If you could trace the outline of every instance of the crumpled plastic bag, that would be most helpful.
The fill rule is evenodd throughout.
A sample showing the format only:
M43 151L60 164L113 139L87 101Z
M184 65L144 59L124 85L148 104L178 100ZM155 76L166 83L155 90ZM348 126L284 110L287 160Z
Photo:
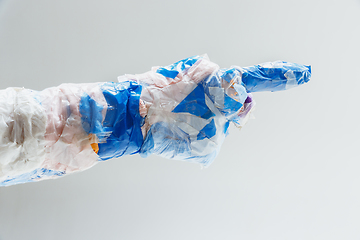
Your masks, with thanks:
M85 170L102 161L138 153L144 157L154 154L167 158L199 163L206 167L215 159L225 138L228 134L228 127L231 122L240 127L244 126L254 108L255 103L251 92L285 90L309 82L312 70L307 66L280 61L262 64L244 68L236 66L222 70L205 55L187 58L165 67L154 67L148 72L142 74L120 76L117 83L112 82L83 84L65 84L38 92L21 88L10 88L0 91L0 179L0 186L7 186L15 184L59 177L73 172Z

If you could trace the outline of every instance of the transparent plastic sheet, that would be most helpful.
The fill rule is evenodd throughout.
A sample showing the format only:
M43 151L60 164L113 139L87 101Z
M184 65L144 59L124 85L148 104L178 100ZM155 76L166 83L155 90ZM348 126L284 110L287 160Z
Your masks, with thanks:
M137 153L144 157L154 154L167 158L199 163L206 167L215 159L228 132L228 128L231 121L240 128L246 123L255 104L251 92L285 90L309 81L311 74L311 67L281 61L242 68L235 66L228 69L221 69L205 55L187 58L165 67L154 67L144 74L119 76L118 83L65 84L39 92L18 88L10 88L0 91L0 155L0 186L5 186L63 176L70 173L87 169L99 162Z
M0 132L4 135L0 144L0 186L6 186L19 183L37 181L52 178L56 178L71 173L88 169L98 162L138 152L143 141L141 126L143 119L139 113L139 101L141 90L141 86L134 82L118 83L65 84L58 87L50 88L37 92L24 89L17 89L9 88L1 92ZM21 101L22 105L16 104Z

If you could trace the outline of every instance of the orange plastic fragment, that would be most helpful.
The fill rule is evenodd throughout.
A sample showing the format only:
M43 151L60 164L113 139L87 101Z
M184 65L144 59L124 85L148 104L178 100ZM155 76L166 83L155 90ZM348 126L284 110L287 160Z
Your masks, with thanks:
M89 134L89 138L90 144L94 152L97 154L99 150L99 147L97 141L98 143L96 135L92 134Z

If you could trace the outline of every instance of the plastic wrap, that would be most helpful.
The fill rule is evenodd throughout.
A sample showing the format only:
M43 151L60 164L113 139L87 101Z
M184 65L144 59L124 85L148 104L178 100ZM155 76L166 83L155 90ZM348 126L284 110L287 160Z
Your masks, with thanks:
M311 74L310 67L281 61L242 68L235 66L228 69L220 69L218 65L212 62L205 56L194 56L164 67L154 67L148 72L142 74L120 76L117 83L65 84L39 92L18 88L10 88L0 91L0 186L4 186L59 177L73 172L85 170L102 161L138 153L144 157L154 154L167 158L199 163L206 167L215 159L228 132L228 128L231 121L240 128L246 123L255 104L251 92L285 90L309 81Z
M22 89L9 88L2 91L0 122L0 132L3 136L0 146L0 185L6 186L18 183L35 181L62 176L73 172L80 171L90 168L98 162L138 152L143 142L141 127L143 119L139 113L139 100L142 87L135 82L117 83L65 84L38 92Z

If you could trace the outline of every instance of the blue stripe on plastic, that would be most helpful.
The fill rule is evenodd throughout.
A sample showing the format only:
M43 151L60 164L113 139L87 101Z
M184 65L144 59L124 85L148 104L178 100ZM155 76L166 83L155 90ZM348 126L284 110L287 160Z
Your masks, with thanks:
M140 116L139 109L139 102L142 86L132 81L125 81L127 82L115 83L111 82L103 84L101 88L108 105L105 119L103 123L103 128L105 132L111 132L111 135L106 140L106 142L99 144L99 149L98 154L101 160L106 160L119 157L125 155L138 153L143 142L143 136L141 130L141 125L144 119Z
M284 75L290 70L292 71L295 77L296 81L298 85L305 83L309 81L311 76L311 70L310 66L301 65L282 61L278 62L274 62L276 63L275 67L265 67L261 65L257 65L249 67L245 67L240 69L242 73L242 80L246 86L247 92L270 91L278 91L286 89L286 84L289 80Z
M65 172L55 171L43 168L39 168L31 172L22 174L12 178L7 179L0 183L0 186L8 186L23 183L29 182L33 182L37 179L39 179L46 176L48 177L53 176L61 176L65 174Z
M226 94L224 94L224 108L222 110L223 114L224 112L225 116L227 116L231 115L237 112L243 105L243 104L237 101L230 97Z
M228 133L228 130L230 122L231 121L227 121L224 126L224 132L223 132L227 137Z
M192 155L191 148L191 141L190 136L179 128L174 124L163 122L158 122L153 124L150 129L139 154L143 157L146 157L151 154L159 155L167 158L171 158L185 161L196 162L208 166L214 159L218 153L218 149L214 149L214 151L209 154L201 156L195 155L197 156Z
M142 157L146 157L151 154L156 154L161 155L163 154L170 157L178 156L185 153L190 152L190 136L179 128L176 125L164 122L158 122L153 124L148 132L146 139L141 149L140 153Z
M104 130L102 124L103 117L102 114L103 107L99 104L87 94L85 93L81 98L79 106L80 114L81 114L82 126L87 133L96 134L98 137L100 141L102 141Z
M185 99L176 106L172 112L178 113L183 112L189 113L203 118L208 119L213 116L215 116L215 114L210 110L206 104L205 98L205 94L204 89L202 85L198 85Z
M200 56L193 56L179 61L175 63L164 67L160 67L157 71L157 73L161 74L166 77L172 78L173 79L177 76L179 72L181 72L190 67L198 60L200 59Z
M221 78L228 82L229 84L230 82L230 81L236 77L237 74L238 76L238 71L236 69L232 68L228 69L221 69L224 71L222 75L219 77Z
M215 136L216 132L216 127L214 119L212 119L212 121L206 125L203 129L202 128L197 136L197 140L201 140L205 138L211 139L210 138L214 136Z

